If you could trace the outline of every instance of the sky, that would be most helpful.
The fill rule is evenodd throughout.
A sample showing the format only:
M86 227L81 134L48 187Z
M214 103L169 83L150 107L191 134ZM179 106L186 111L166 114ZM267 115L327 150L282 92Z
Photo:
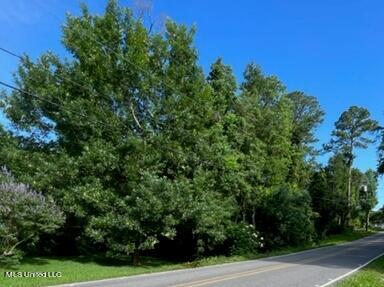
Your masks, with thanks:
M334 124L342 112L352 105L362 106L369 109L373 118L384 125L384 2L380 0L324 0L320 1L294 0L240 0L234 1L204 0L153 0L150 6L152 18L159 23L166 17L189 26L194 25L197 29L195 44L199 53L199 61L206 73L215 58L221 57L227 64L232 66L238 79L242 80L242 74L247 64L253 62L260 66L267 75L276 75L286 86L288 91L300 90L310 95L317 97L326 115L323 123L316 132L319 141L318 146L329 141ZM61 29L66 13L78 14L80 1L66 0L1 0L0 9L0 46L18 53L26 53L34 58L48 50L61 55L67 55L60 42ZM359 150L354 165L364 171L370 168L375 169L377 165L376 145L366 150ZM0 80L12 81L12 74L17 69L17 60L0 52ZM101 14L105 6L106 0L85 0L92 12ZM384 181L381 177L379 188L379 207L384 205ZM131 7L137 7L137 0L121 0L120 4ZM322 156L318 161L326 163L328 156ZM0 115L0 122L6 123L4 117Z

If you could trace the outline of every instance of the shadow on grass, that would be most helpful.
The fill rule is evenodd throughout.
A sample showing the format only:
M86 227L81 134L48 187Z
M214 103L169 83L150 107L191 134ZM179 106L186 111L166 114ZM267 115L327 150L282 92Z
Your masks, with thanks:
M34 264L34 260L38 265L48 264L49 260L66 261L71 261L84 264L96 264L102 266L121 267L125 266L127 267L131 267L150 268L176 264L177 262L168 261L159 259L153 257L149 257L143 256L139 265L133 265L131 258L128 257L124 260L119 260L111 258L106 257L102 255L84 255L82 256L61 256L39 258L27 258L23 259L22 263Z
M39 265L44 265L49 264L49 261L47 259L39 257L25 257L27 258L22 259L22 264Z
M228 257L222 256L210 258L206 258L189 261L166 260L164 259L146 256L142 256L140 265L133 265L131 256L119 260L107 257L103 254L98 254L78 256L26 257L22 260L21 265L13 266L7 266L6 269L18 270L22 265L43 265L52 264L51 260L66 262L70 261L83 264L95 264L100 266L113 267L127 267L145 269L151 269L159 267L165 267L175 265L183 266L185 268L198 267L223 263L257 259L265 258L265 257L282 255L301 251L311 249L315 247L326 246L330 246L339 243L340 238L347 238L350 240L361 238L363 234L344 234L340 235L335 235L324 241L317 244L313 244L299 247L287 247L270 251L266 251L262 253ZM378 270L378 272L383 272L384 266L384 261L381 265L375 264L366 268L374 268Z
M21 262L17 264L7 263L0 264L0 268L2 268L8 270L16 271L19 270L22 265L26 264L38 266L36 265L45 265L49 264L49 261L47 259L38 257L26 257L28 258L23 258Z

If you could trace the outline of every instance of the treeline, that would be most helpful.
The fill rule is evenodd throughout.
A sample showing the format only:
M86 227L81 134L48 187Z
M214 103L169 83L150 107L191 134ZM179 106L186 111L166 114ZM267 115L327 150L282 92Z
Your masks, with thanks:
M381 130L365 108L352 107L341 115L326 150L334 153L326 167L315 162L315 130L322 121L324 114L316 98L300 92L289 93L278 78L265 75L256 64L248 64L242 82L238 83L231 68L220 59L213 63L208 75L204 75L193 43L194 29L168 21L164 32L158 32L147 26L128 9L110 0L103 16L94 16L83 6L81 16L68 16L64 25L62 42L70 55L66 60L48 51L35 61L24 55L15 78L14 92L3 92L2 109L13 126L0 129L0 164L3 168L0 190L0 257L4 260L20 256L21 252L53 254L82 254L100 252L111 258L124 259L132 256L137 264L140 255L149 254L170 258L189 259L200 256L264 251L282 246L308 243L352 225L361 226L368 222L369 212L376 205L377 172L370 170L364 173L353 167L354 150L372 144L370 134ZM26 213L21 206L29 206Z

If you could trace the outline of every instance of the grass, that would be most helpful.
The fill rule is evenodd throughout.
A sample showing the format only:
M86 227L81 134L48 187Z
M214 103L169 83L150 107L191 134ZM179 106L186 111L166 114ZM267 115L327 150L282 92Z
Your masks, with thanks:
M26 258L16 270L4 269L0 268L1 275L0 282L0 287L22 287L47 286L57 284L73 282L93 280L116 277L127 276L152 272L165 271L183 268L182 264L174 264L149 258L144 258L142 266L110 265L88 257L71 257L51 258L45 257L43 258ZM4 271L41 272L61 272L63 276L55 278L5 278Z
M153 272L157 272L188 268L198 267L224 263L237 262L251 259L288 254L313 248L338 244L351 241L373 234L373 232L355 231L332 236L316 244L309 245L298 247L292 247L276 250L275 251L261 254L252 254L240 256L232 256L228 257L224 256L212 257L205 258L191 262L176 263L150 258L144 258L141 266L111 264L96 257L61 257L25 258L17 268L13 269L7 269L0 267L0 287L29 287L46 286L65 283L85 281L141 274ZM61 272L63 276L52 278L6 278L3 273L7 271L36 272ZM355 285L364 287L367 285Z
M384 255L361 270L357 273L339 283L336 287L380 287L384 286Z
M321 241L320 243L322 246L327 245L334 245L343 243L360 239L360 238L375 234L377 232L375 231L370 231L366 232L365 230L358 230L356 231L350 231L339 234L329 236L327 239Z

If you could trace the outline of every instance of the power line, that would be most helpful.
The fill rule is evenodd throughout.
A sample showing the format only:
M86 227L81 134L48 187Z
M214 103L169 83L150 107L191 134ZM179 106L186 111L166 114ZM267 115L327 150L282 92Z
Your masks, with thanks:
M84 39L84 35L89 39L87 40L92 40L102 47L103 47L117 56L122 60L135 67L148 76L153 79L156 75L153 75L155 74L149 72L145 69L133 62L126 57L121 57L121 55L114 49L110 47L95 37L90 37L90 35L83 32L85 31L81 29L79 30L78 30L80 35L79 36ZM162 85L163 84L173 91L174 93L178 94L182 94L180 91L173 86L167 83L167 81L162 82ZM54 13L50 12L54 17L60 21L61 21L60 17L59 17ZM117 18L120 16L118 15L117 15L111 11L108 12ZM196 99L191 97L187 97L194 102L197 103ZM165 76L164 76L166 80L170 81L169 77ZM75 16L76 18L81 19L81 16ZM94 15L91 15L92 19L91 19L93 22ZM182 64L177 62L174 64ZM205 107L205 104L201 106Z
M314 196L309 195L312 204L315 198L316 199L323 201L329 201L327 202L342 204L342 203L347 204L347 199L340 198L336 199L330 199ZM11 173L16 172L16 173L25 174L25 170L23 170L19 168L11 168L10 166L6 166ZM28 174L33 175L35 175L42 172L45 174L45 171L38 168L36 168L36 169L32 171L29 169L30 173L29 171Z
M90 93L94 95L98 95L103 97L107 100L111 100L110 99L107 94L102 94L98 92L93 90L89 87L87 87L83 85L78 82L71 79L72 78L62 76L58 74L51 74L51 70L46 67L42 66L38 68L43 68L44 70L49 72L51 76L60 78L60 79L71 83L74 84L79 87L89 91ZM22 61L26 58L8 49L1 47L0 46L0 51L1 51ZM134 120L137 125L140 129L143 129L142 125L141 125L136 116L132 104L129 106ZM33 66L37 66L37 64L30 62L28 63ZM31 93L24 91L25 94L31 94ZM11 87L10 85L5 83L10 89ZM40 101L45 99L39 97ZM124 123L123 123L126 127L128 126Z
M153 79L157 76L152 73L148 72L148 71L130 60L126 57L121 57L121 54L120 54L115 50L96 38L97 36L96 37L92 37L91 38L89 34L84 33L84 30L80 29L79 32L80 36L84 41L85 39L81 36L83 35L87 36L88 39L94 41L103 48L103 47L117 56L118 58L135 67L148 76L149 78ZM169 82L167 81L172 82L171 81L168 76L164 75L165 80L161 82L163 85L167 87L177 95L184 95L180 91L173 86L167 83ZM189 100L196 104L197 103L199 107L206 108L206 105L202 105L193 97L185 97ZM117 15L112 12L109 12L116 17L118 17ZM181 64L176 62L176 65ZM96 35L93 32L92 35ZM182 114L185 111L181 111ZM136 119L135 118L136 123L138 123Z
M17 54L16 54L13 52L4 48L0 47L0 50L19 59L22 60L23 60L23 57Z
M105 97L106 101L111 99L106 94L102 94L98 92L93 90L89 87L87 87L83 85L78 82L71 79L72 78L62 76L58 74L51 74L51 70L46 67L42 66L38 68L42 68L46 71L49 72L51 76L60 78L60 79L71 83L74 84L79 87L89 91L92 94L101 96ZM24 57L14 52L9 50L2 47L0 47L0 51L19 59L21 62L25 59ZM135 121L140 128L142 129L142 127L138 121L134 113L132 106L131 107L131 111ZM30 62L28 63L32 65L33 66L37 66L37 64Z
M59 104L48 100L44 98L42 98L36 95L21 89L12 85L7 83L0 80L0 85L2 85L6 87L16 91L23 94L28 95L32 97L36 98L40 100L42 100L52 105L60 107L60 105Z
M15 86L0 80L0 85L11 89L25 95L32 97L50 104L59 108L64 111L75 114L83 118L85 118L90 122L94 122L94 123L102 125L107 126L104 122L99 121L89 120L89 119L85 114L65 108L61 105L55 102L53 102L47 99L32 93L19 88ZM108 125L109 128L112 125Z
M83 88L90 91L91 93L100 94L94 91L90 88L83 85L78 82L73 80L68 77L65 77L58 74L55 74L51 76L57 77L63 80L67 81L76 85L79 87ZM19 59L21 61L22 61L26 58L22 56L2 47L0 47L0 50L7 54ZM50 69L43 66L40 68L42 68L46 71L50 72L51 74L51 70ZM30 62L28 63L32 65L33 66L37 66L37 64Z
M153 79L156 75L147 71L147 70L136 64L126 57L122 57L115 49L113 49L95 37L91 37L87 34L84 34L84 30L78 30L81 38L85 40L83 36L85 35L88 39L94 41L103 48L116 55L121 60L126 62L131 65L135 67L143 73ZM49 68L42 66L43 69L49 72L51 76L59 78L62 80L69 82L81 88L89 91L93 94L100 95L107 97L107 100L110 100L109 96L95 91L89 87L87 87L80 83L71 79L72 78L62 76L58 74L51 74L52 71ZM26 58L6 48L0 47L0 51L4 52L11 56L15 57L22 61ZM178 94L183 94L177 89L166 82L171 80L165 75L165 81L162 81L162 84L167 87L175 93ZM143 127L140 123L135 114L134 108L132 104L130 104L130 109L134 120L137 126L143 131ZM192 97L186 97L196 103L196 99ZM114 12L110 12L113 16L118 17ZM52 13L55 17L61 21L56 14ZM37 65L31 62L30 62L31 65ZM25 94L31 94L26 92ZM42 98L39 99L43 100ZM205 105L202 106L205 107Z

